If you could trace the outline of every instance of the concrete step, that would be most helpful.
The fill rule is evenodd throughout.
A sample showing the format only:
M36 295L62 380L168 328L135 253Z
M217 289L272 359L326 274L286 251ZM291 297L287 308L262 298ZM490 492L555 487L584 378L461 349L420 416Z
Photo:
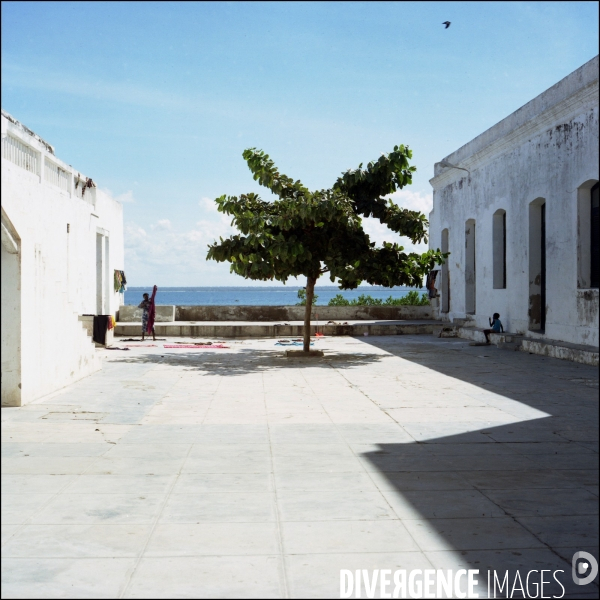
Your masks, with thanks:
M523 352L567 360L597 367L599 364L599 349L596 347L574 344L555 340L543 340L524 337L521 342L519 349Z
M433 335L441 338L445 338L458 337L458 327L453 324L444 323L443 325L439 326L434 326L432 331Z
M458 327L464 326L467 322L467 319L453 318L452 321L452 325Z
M247 322L230 321L222 322L201 322L178 321L167 323L155 323L155 334L162 336L178 336L210 338L226 338L301 337L304 329L303 322L295 321L281 323ZM335 336L339 335L358 336L371 335L375 336L386 335L398 335L431 334L434 327L443 325L440 321L426 320L405 321L349 321L345 324L326 324L313 322L311 326L311 336L319 332L325 335ZM115 330L115 336L141 336L141 323L117 322Z
M89 339L90 342L93 343L93 347L98 348L103 348L112 345L114 338L115 332L115 328L107 330L106 337L106 343L105 345L93 342L93 321L94 317L90 315L79 315L78 318ZM141 330L141 324L140 327Z
M519 345L523 336L508 332L504 332L502 333L490 333L490 341L491 343L500 347L513 344ZM471 340L480 343L485 343L486 341L484 330L480 328L462 326L462 327L457 328L457 336L461 338Z
M80 321L83 328L86 332L89 337L93 337L93 316L89 315L78 315L78 320Z
M594 366L599 366L599 349L595 347L573 344L556 340L532 338L518 334L505 332L503 333L490 333L490 342L502 349L527 352L538 355L547 356ZM485 343L485 335L483 329L472 327L461 326L455 329L457 336L463 339L467 339L477 343ZM444 329L450 328L446 325Z

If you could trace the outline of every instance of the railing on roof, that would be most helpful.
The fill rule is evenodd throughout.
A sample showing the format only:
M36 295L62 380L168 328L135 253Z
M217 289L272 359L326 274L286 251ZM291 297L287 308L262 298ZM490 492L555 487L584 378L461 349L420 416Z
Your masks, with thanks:
M70 173L60 167L51 161L46 156L44 163L45 168L44 171L44 179L49 183L59 187L62 191L70 192Z
M23 168L37 175L40 175L40 154L14 137L8 135L2 139L2 157Z
M39 181L53 185L77 198L84 200L95 206L96 198L96 184L89 178L61 167L47 156L32 148L11 135L6 135L2 140L2 157L27 170L37 175L41 175L41 164L43 159L43 176Z
M88 201L95 205L95 192L96 184L89 178L83 177L79 174L74 175L74 184L73 195L78 198Z

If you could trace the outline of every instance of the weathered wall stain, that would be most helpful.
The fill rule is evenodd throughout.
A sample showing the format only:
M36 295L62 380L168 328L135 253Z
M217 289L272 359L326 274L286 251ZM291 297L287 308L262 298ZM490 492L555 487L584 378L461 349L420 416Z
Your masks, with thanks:
M535 294L530 296L529 303L529 307L528 314L531 325L539 325L541 322L541 294Z
M597 321L599 314L599 291L597 290L589 289L591 290L579 291L577 297L577 307L578 319L583 323L590 325Z

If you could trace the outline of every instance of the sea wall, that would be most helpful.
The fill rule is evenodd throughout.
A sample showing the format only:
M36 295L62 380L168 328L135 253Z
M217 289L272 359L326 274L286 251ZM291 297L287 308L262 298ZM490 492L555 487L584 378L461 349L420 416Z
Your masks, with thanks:
M188 322L221 321L281 322L290 321L304 321L305 306L202 306L157 306L156 321L161 322L184 321ZM312 310L312 319L326 322L330 320L340 321L355 320L401 320L432 319L432 306L314 306ZM120 307L118 315L118 322L141 322L142 311L134 305L125 305Z

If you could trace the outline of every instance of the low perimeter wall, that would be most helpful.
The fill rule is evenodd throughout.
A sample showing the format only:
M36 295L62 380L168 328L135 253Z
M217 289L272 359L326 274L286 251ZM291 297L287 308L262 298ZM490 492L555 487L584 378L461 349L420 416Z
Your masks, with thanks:
M212 321L233 321L270 322L303 321L305 308L301 306L156 306L156 322L189 321L193 322ZM340 321L355 320L401 320L432 319L432 306L426 306L315 306L312 310L312 319L326 322L330 320ZM141 322L143 311L134 305L125 305L120 307L118 315L118 322Z
M120 322L141 322L142 318L143 310L135 305L123 305L118 309L117 320ZM156 306L155 322L173 322L175 319L175 310L176 306Z

